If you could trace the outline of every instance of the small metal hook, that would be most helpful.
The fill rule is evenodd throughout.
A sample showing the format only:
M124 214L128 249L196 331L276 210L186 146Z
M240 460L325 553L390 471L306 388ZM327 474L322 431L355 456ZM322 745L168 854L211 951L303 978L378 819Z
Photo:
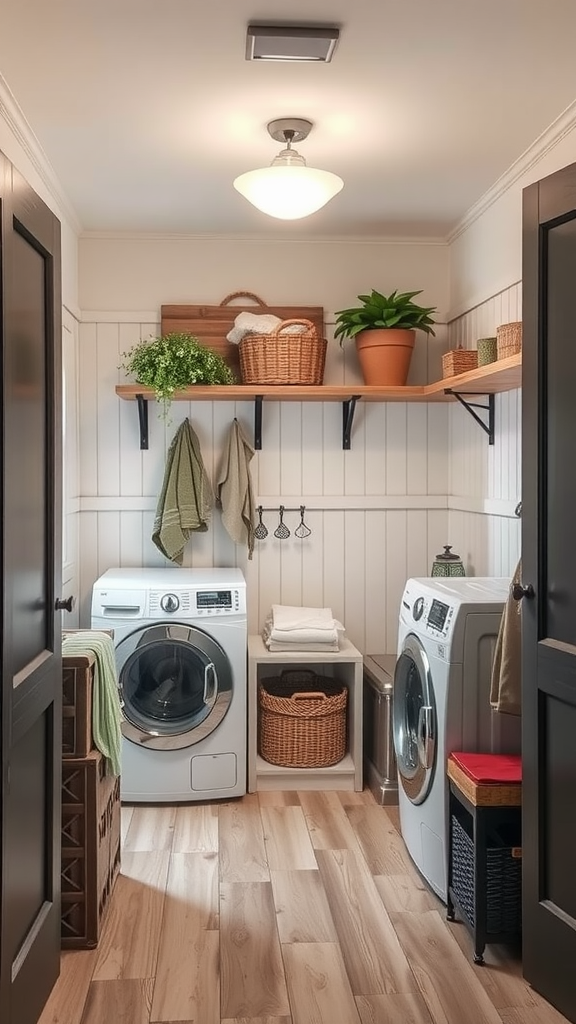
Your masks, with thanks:
M522 501L519 501L515 509L515 516L519 518L521 517L522 513Z

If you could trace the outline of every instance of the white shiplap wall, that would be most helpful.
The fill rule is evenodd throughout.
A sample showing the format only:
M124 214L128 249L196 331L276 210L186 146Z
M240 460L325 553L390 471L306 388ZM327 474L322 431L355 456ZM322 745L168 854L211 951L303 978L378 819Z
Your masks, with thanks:
M258 545L252 562L231 542L215 510L211 531L193 536L186 549L185 564L189 566L240 566L248 577L249 630L258 632L272 603L330 606L345 625L350 639L365 653L395 651L398 609L404 580L411 575L427 575L434 554L448 540L448 407L444 405L370 404L357 407L350 451L341 450L342 410L338 403L269 403L263 406L263 446L251 462L256 503L276 507L306 505L311 536L302 542L293 535L300 516L287 512L285 520L293 534L283 542L273 537L278 514L265 514L270 536ZM158 418L154 404L150 408L150 450L140 452L136 404L119 400L113 387L126 379L120 367L121 356L136 340L157 334L157 323L104 314L93 314L80 326L80 479L81 621L89 624L91 586L98 575L110 567L167 564L150 540L157 495L160 489L168 444L181 420L188 415L200 439L204 462L213 481L232 419L236 415L249 439L253 436L253 406L249 403L173 403L169 424ZM446 338L442 326L436 340L419 339L410 379L435 379ZM325 379L326 383L352 382L360 378L352 345L344 351L330 343Z
M449 408L449 527L450 541L463 558L468 572L477 575L511 575L520 555L520 524L513 511L521 497L521 391L517 390L496 396L495 444L489 446L486 435L463 408L455 405ZM497 325L522 319L521 304L521 284L517 283L450 322L448 330L449 347L475 348L478 338L495 336Z

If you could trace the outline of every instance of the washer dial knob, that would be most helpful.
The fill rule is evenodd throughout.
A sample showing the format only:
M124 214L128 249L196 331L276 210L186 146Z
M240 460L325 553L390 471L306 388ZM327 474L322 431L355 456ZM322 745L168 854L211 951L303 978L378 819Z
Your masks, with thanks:
M164 612L173 613L179 609L180 605L180 601L176 595L169 593L162 596L160 603L161 607Z
M424 609L424 601L423 597L420 597L414 602L412 611L414 620L417 621L421 619Z

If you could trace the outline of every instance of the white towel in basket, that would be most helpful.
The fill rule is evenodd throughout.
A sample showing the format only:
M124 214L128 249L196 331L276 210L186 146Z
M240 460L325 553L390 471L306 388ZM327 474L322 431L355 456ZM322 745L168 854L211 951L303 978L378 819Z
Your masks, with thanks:
M240 312L235 319L234 326L226 336L229 343L239 344L246 334L270 334L283 321L274 314L256 314L248 312ZM306 326L302 324L287 325L282 334L299 334L306 330Z

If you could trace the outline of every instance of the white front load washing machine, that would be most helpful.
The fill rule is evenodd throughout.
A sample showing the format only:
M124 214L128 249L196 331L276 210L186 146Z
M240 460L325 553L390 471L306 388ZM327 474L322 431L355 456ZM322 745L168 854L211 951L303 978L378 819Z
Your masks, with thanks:
M448 794L446 778L446 759L452 751L515 753L520 751L520 718L495 712L489 702L491 674L495 646L504 604L509 592L510 579L486 577L442 580L435 578L409 579L406 584L401 603L393 698L394 742L398 768L400 821L403 838L414 863L435 892L445 901L447 892Z
M121 798L127 802L187 802L239 796L246 792L247 711L246 704L247 617L245 579L238 569L150 569L110 569L94 583L92 602L92 629L113 629L122 713L122 757Z

